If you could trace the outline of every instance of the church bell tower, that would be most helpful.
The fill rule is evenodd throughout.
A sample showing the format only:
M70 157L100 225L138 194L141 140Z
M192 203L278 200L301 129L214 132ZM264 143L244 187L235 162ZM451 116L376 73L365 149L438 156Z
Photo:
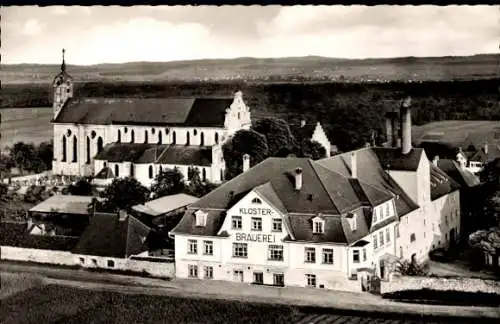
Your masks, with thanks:
M62 108L69 98L73 98L73 78L66 72L65 55L65 48L62 51L62 59L61 70L58 75L54 79L52 84L53 112L53 118L56 119L58 115Z

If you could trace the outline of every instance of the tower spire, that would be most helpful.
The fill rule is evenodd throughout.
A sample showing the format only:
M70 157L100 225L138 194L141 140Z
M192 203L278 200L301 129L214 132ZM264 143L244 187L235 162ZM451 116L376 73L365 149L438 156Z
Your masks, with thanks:
M63 47L62 52L62 58L61 71L64 72L65 72L66 68L65 59L65 50Z

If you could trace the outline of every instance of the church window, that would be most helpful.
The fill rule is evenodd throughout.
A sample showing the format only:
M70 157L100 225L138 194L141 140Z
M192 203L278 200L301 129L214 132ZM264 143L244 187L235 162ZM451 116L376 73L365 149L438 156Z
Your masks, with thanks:
M96 133L97 132L93 131L91 133L91 137L93 140L96 136Z
M261 200L258 198L256 197L252 199L252 203L257 204L261 204Z
M148 132L149 131L145 130L144 141L144 143L148 143Z
M197 134L197 130L195 128L193 131L194 136L198 135Z
M89 164L90 162L90 139L87 135L86 142L86 163Z
M174 144L175 146L176 142L176 133L177 132L173 131L172 136L172 144Z
M190 145L190 134L188 130L186 133L186 145Z
M205 181L206 181L206 170L204 167L202 170L202 180Z
M128 128L126 126L124 129L125 134L126 133L128 132Z
M121 130L118 130L117 142L120 143L121 141Z
M153 172L153 166L150 165L149 168L149 178L152 179L154 175Z
M165 134L168 135L169 133L169 129L167 128L165 128Z
M115 171L114 169L115 173L115 177L119 177L119 165L117 164L116 163L114 167Z
M200 134L200 146L204 146L204 134L202 131Z
M240 119L241 115L240 117L240 112L238 112L237 117L238 115L238 119Z
M155 134L155 128L152 128L151 131L152 134Z
M72 133L70 129L68 129L66 134L68 138L69 137L73 134Z
M158 144L160 144L161 146L162 142L162 132L159 132L158 135Z
M219 137L218 133L215 133L214 137L215 135L215 143L218 144L219 142Z
M67 157L66 154L67 154L66 152L67 150L66 145L67 147L66 142L66 138L67 137L63 136L62 141L62 162L66 162Z
M133 177L135 176L135 168L133 163L131 163L130 168L130 176Z
M130 143L134 143L135 139L135 135L134 130L131 130L130 137Z
M78 142L76 138L76 135L73 135L73 162L76 162L78 159Z
M71 90L69 88L65 91L68 93L70 93Z
M100 153L103 149L103 141L102 137L99 137L97 141L97 153Z

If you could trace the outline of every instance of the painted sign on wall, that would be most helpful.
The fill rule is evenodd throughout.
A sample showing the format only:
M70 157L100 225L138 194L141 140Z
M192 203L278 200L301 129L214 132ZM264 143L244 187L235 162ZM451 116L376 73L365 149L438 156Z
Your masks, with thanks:
M263 234L253 234L239 233L235 233L236 241L254 242L271 243L272 243L276 242L275 237L275 235Z
M272 210L268 208L239 208L239 210L240 214L244 215L248 215L257 216L255 215L263 216L272 215Z

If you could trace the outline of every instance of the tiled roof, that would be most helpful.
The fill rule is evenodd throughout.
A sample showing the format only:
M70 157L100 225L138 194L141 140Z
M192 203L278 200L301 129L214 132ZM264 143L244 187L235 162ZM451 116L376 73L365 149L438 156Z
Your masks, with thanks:
M363 208L378 204L393 198L393 193L365 182L361 179L355 180L341 174L309 159L303 158L269 158L255 166L248 171L227 182L191 205L180 222L173 231L174 234L183 234L216 236L224 220L226 210L231 207L250 191L254 190L284 214L286 224L291 230L293 239L298 240L324 242L350 243L368 234L371 218L365 216ZM312 233L311 219L322 212L327 223L325 227L326 233L319 235ZM193 213L199 209L208 212L207 227L196 227ZM358 228L355 232L351 231L349 225L342 216L359 209L357 217L358 221ZM293 171L298 167L302 168L302 186L301 190L295 190Z
M191 146L181 145L166 145L148 144L126 143L112 143L105 146L101 152L94 158L97 160L102 160L110 162L120 162L147 163L172 164L187 165L210 166L212 163L212 152L210 147Z
M88 214L88 206L91 202L94 197L90 196L63 195L55 195L50 197L44 201L33 207L28 211L33 212L37 212L48 213L53 212L73 214Z
M59 123L94 124L100 125L117 124L169 125L201 126L212 127L224 127L225 113L234 99L222 98L147 98L73 98L67 101L54 122Z
M69 251L74 248L78 241L78 237L59 236L37 235L32 235L27 231L28 227L28 223L0 222L0 245L5 246L9 246L27 248L48 250Z
M450 177L442 170L438 167L434 166L431 162L430 167L431 195L431 199L434 200L439 198L456 190L460 190L460 185Z
M148 249L145 243L151 229L130 215L127 215L125 219L121 220L118 214L96 213L91 218L90 223L82 235L78 243L72 252L78 254L123 258L146 251Z
M459 164L455 161L451 159L439 159L438 163L438 167L454 180L461 186L472 187L476 186L480 184L480 179L475 175L471 172L465 169L460 168Z
M377 147L372 149L377 156L382 166L391 170L410 171L416 171L418 167L421 157L423 150L422 148L412 148L408 154L403 154L400 148L387 148Z
M97 174L94 178L99 179L111 179L115 177L113 171L107 166L102 169Z
M181 193L182 194L178 194L166 196L153 200L149 201L142 205L138 205L131 207L135 210L152 216L156 216L167 213L174 210L187 206L197 201L199 199L193 196Z
M159 158L158 163L163 164L195 165L200 166L210 166L212 163L212 152L210 147L191 146L179 145L169 145Z

